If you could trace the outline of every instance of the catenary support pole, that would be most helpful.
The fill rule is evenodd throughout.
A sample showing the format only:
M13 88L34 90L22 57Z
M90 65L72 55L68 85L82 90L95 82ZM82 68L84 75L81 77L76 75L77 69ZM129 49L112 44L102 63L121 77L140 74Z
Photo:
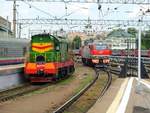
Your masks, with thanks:
M138 79L140 82L141 76L141 25L139 25L138 39ZM141 24L141 19L140 22Z
M16 0L14 0L13 9L13 28L14 38L16 38Z

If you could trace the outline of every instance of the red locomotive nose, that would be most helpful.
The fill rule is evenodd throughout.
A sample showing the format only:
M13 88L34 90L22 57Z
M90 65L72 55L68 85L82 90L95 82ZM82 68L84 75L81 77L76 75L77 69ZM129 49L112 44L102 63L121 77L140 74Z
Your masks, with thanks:
M37 66L37 70L40 71L44 71L45 64L41 63L43 64L36 63L38 64L35 66Z
M91 50L91 55L111 55L113 53L111 52L113 51L109 50L105 49L107 50Z
M44 69L40 69L40 71L44 71Z

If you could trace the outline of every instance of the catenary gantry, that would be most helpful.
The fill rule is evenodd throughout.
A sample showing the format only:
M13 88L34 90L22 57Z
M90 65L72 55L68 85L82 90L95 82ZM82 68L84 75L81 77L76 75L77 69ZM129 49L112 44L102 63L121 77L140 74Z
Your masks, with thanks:
M100 26L98 25L117 25L132 26L150 26L150 21L148 20L144 20L141 22L138 20L96 20L80 19L19 19L17 22L17 24L22 24L20 25L29 24L43 24L58 25L79 25L81 26L88 25L88 24L96 26L96 25Z
M75 2L84 3L94 3L109 4L150 4L150 0L15 0L17 1L21 1L36 2L61 2L70 3L68 2L72 3L70 2L77 3ZM13 0L7 0L10 1L15 1Z

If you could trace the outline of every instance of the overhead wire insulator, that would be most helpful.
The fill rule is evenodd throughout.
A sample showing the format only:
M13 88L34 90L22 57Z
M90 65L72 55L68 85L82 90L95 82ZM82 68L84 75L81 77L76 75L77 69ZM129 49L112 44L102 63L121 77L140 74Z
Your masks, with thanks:
M65 6L65 9L67 9L67 6Z
M115 7L114 10L117 10L119 8Z
M146 13L150 13L150 9L148 9L147 8Z
M99 3L98 5L98 10L101 10L101 6L102 7Z

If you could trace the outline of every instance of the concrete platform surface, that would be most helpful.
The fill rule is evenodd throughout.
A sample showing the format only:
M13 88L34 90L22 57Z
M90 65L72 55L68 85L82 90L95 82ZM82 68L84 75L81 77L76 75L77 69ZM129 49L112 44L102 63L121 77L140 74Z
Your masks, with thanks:
M125 113L150 113L150 88L145 85L145 84L149 84L148 81L144 80L141 80L141 82L138 82L137 79L134 79L131 92L127 107L126 106L126 110ZM144 81L144 85L143 83Z
M0 66L0 71L6 70L13 69L23 68L24 66L24 64L17 64L15 65L10 65Z
M122 79L119 78L112 84L104 96L100 99L98 99L94 106L86 113L150 113L150 84L149 80L140 80L140 82L138 82L138 79L133 77L128 78Z
M124 88L125 88L129 79L128 78L124 79L122 79L118 78L110 87L106 93L103 97L103 98L97 100L97 102L95 104L87 113L104 113L108 112L109 107L112 106L111 109L117 109L116 108L117 105L118 107L119 102L112 103L115 98L117 95L117 98L120 98L119 95L122 95L120 92L118 95L118 97L117 94L118 90L121 89L123 89L120 91L124 92ZM111 113L113 113L112 110L111 111Z

